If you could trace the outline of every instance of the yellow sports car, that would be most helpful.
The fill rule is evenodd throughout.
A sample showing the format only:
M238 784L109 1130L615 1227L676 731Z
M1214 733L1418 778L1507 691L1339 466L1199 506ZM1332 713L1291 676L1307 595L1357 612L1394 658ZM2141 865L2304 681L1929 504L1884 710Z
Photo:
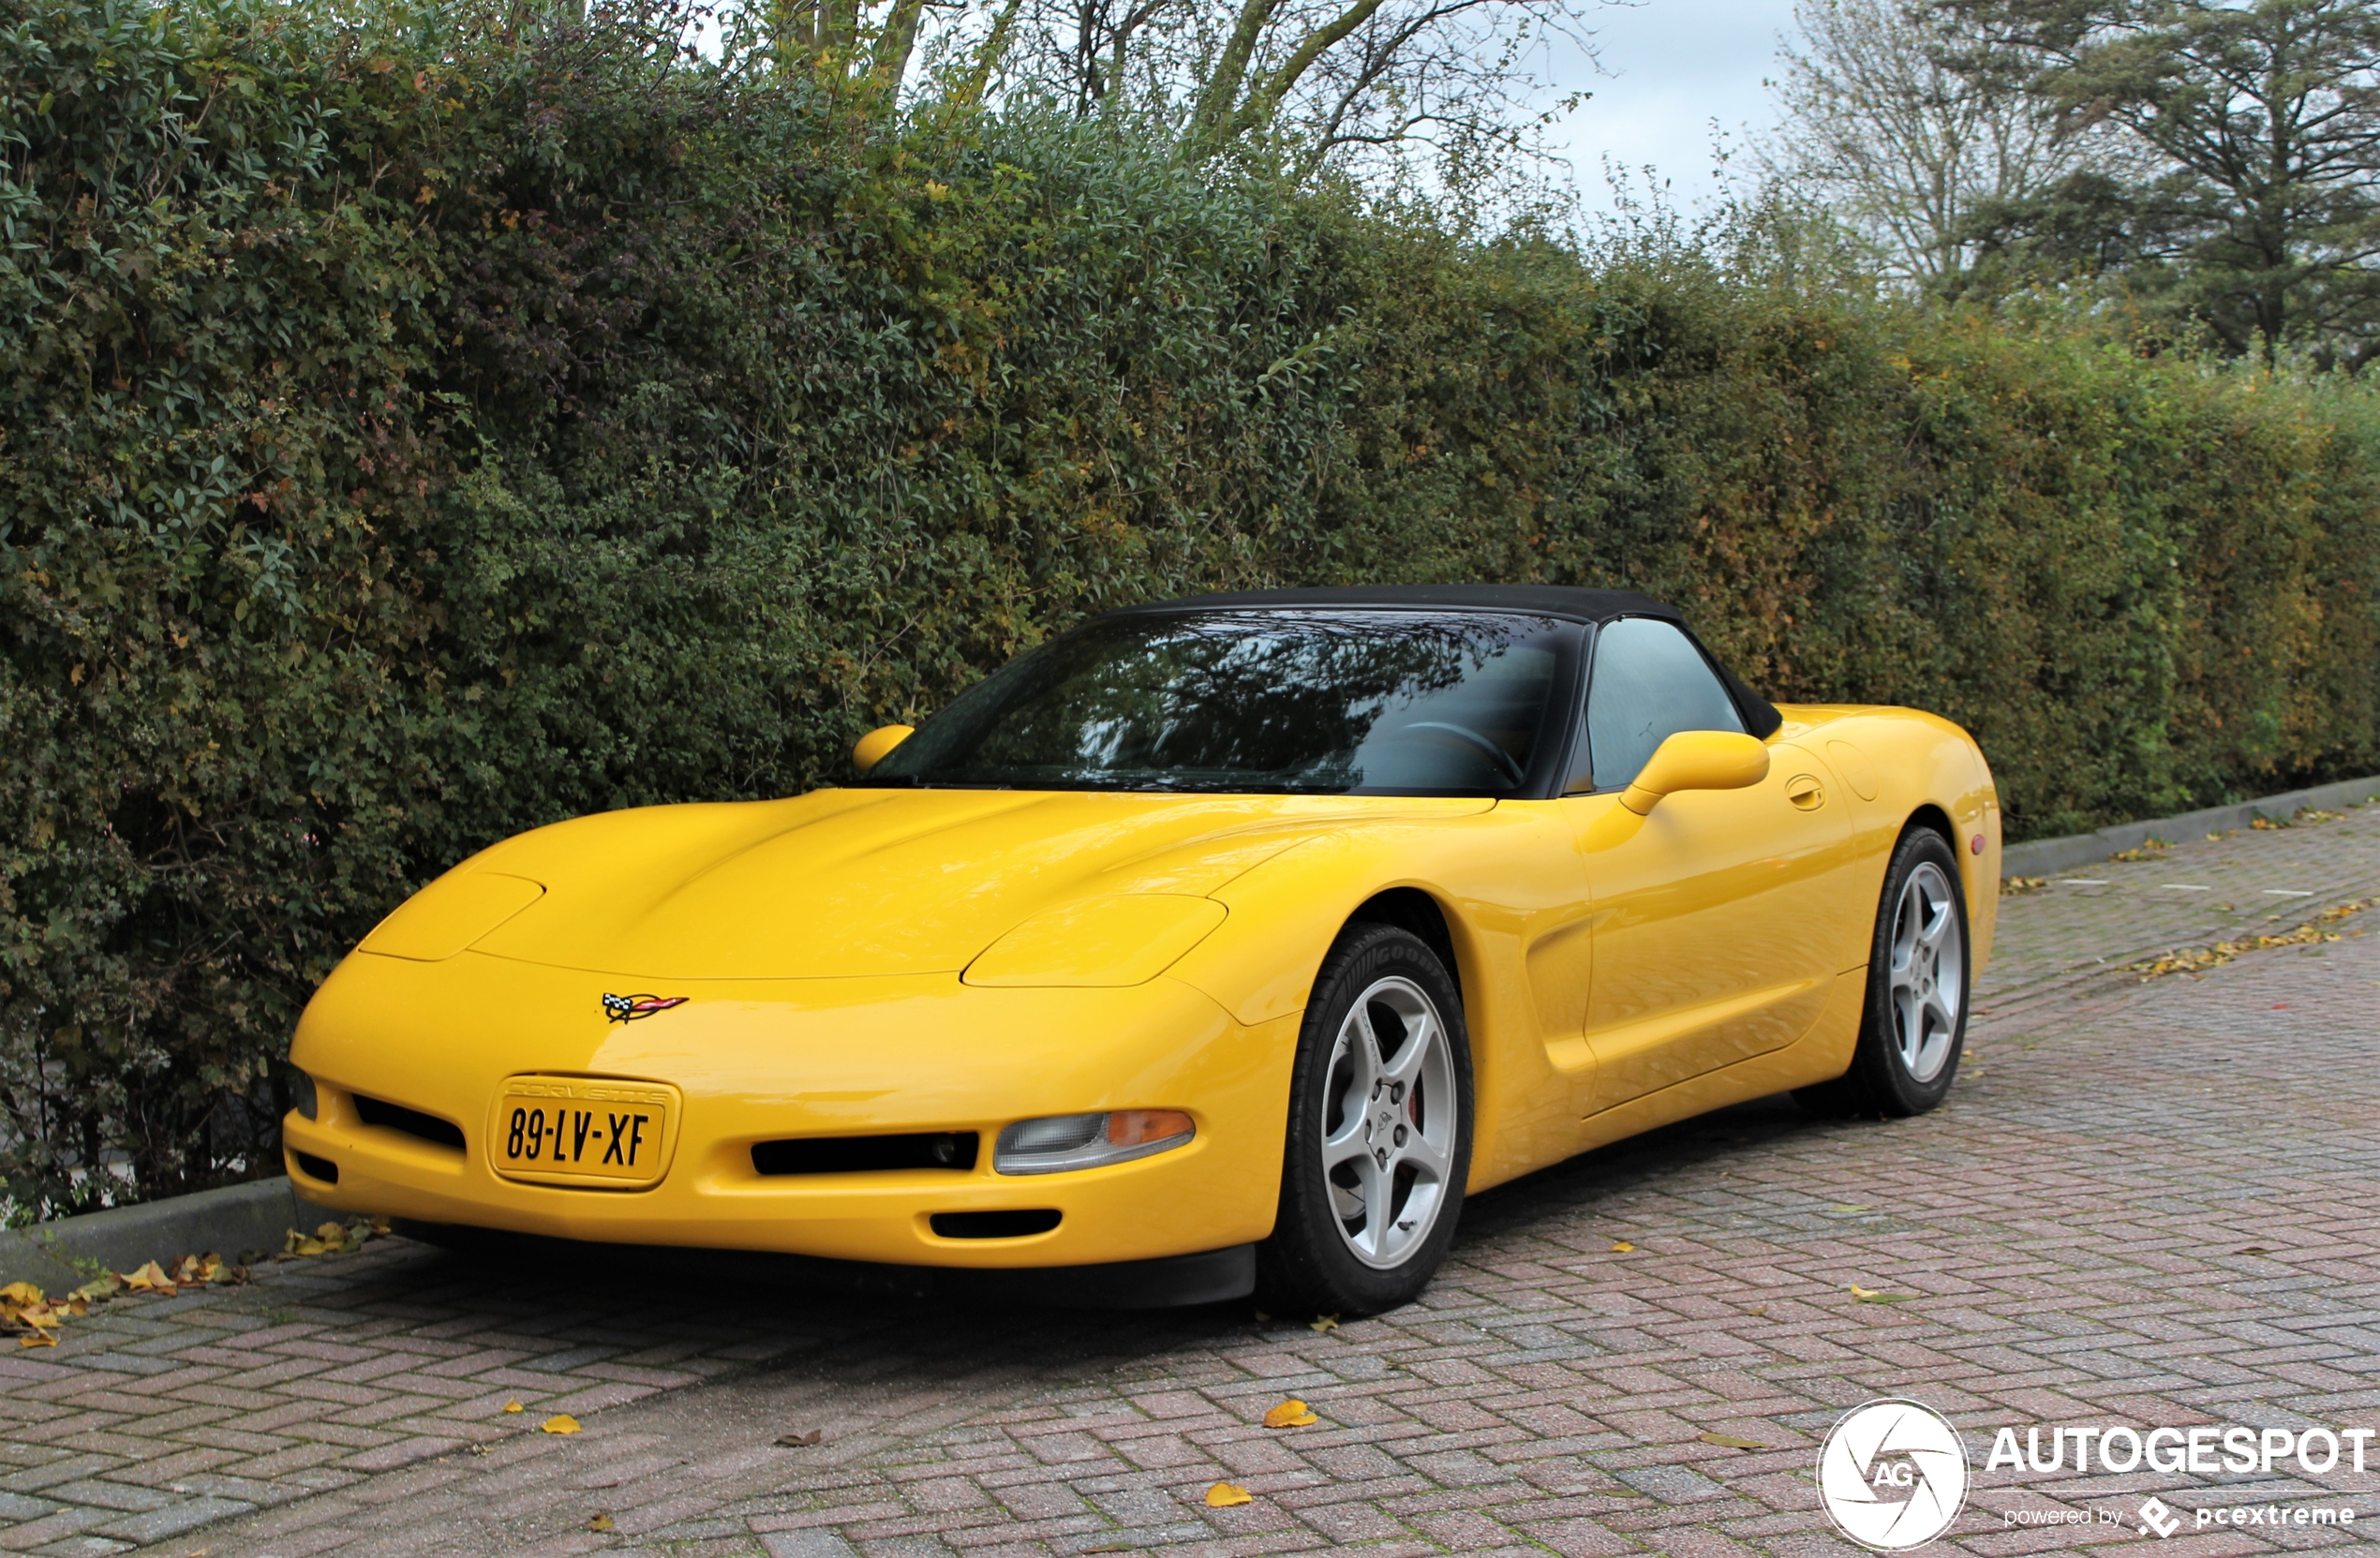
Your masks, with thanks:
M1672 608L1635 594L1551 587L1429 586L1222 594L1110 612L1002 669L917 728L887 727L858 744L855 783L779 801L668 806L584 817L503 841L456 867L388 916L322 986L300 1022L292 1060L311 1081L284 1126L288 1170L311 1200L439 1225L629 1242L772 1251L916 1267L1035 1268L1083 1289L1192 1302L1262 1291L1285 1310L1368 1313L1412 1298L1443 1258L1466 1194L1670 1120L1784 1090L1905 1115L1933 1107L1951 1086L1997 903L2001 816L1986 762L1957 726L1905 708L1770 705L1715 661Z

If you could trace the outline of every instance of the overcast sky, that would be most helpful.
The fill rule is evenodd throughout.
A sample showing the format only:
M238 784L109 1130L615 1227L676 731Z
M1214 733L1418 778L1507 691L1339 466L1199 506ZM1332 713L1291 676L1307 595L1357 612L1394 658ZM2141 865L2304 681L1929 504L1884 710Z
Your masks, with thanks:
M1747 124L1757 133L1773 125L1773 106L1763 79L1775 75L1778 35L1792 30L1792 0L1641 0L1635 5L1604 7L1587 17L1600 52L1601 72L1584 55L1565 45L1549 66L1559 93L1587 90L1595 96L1552 131L1575 166L1579 188L1592 207L1609 203L1601 164L1606 153L1631 171L1652 164L1668 182L1681 205L1692 205L1712 184L1710 120L1718 119L1733 141L1741 143Z

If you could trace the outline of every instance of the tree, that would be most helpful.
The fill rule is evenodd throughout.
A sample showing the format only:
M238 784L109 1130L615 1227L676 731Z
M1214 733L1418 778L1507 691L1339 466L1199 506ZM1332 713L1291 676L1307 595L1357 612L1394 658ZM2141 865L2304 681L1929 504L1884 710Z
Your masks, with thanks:
M2028 194L1984 200L1971 212L1961 234L1971 251L1968 265L1943 289L1952 295L1986 302L2034 288L2108 283L2119 285L2131 303L2157 315L2189 314L2174 256L2186 246L2197 220L2187 176L2170 171L2155 178L2128 180L2085 167Z
M1935 285L1958 275L1973 254L1971 229L1976 211L2022 200L2110 148L2088 136L2060 138L2050 111L2005 77L1971 67L1987 40L1972 20L1920 0L1801 0L1794 10L1800 46L1780 49L1784 77L1771 84L1783 111L1783 126L1763 157L1773 177L1831 210L1880 247L1895 274Z
M2177 267L2177 299L2235 353L2260 352L2269 365L2285 344L2303 344L2320 360L2358 370L2380 349L2380 8L2373 0L2254 0L2234 6L2201 0L1958 0L1964 13L2030 64L2026 88L2046 104L2069 140L2115 125L2177 172L2158 197L2163 211L2145 247Z
M926 0L891 0L890 5L871 6L861 0L770 0L766 17L771 48L781 71L805 70L837 83L854 82L873 87L888 101L898 93L916 48L921 25L929 7Z
M1420 145L1456 159L1526 150L1533 130L1552 116L1538 107L1545 87L1531 67L1542 43L1559 35L1592 52L1591 42L1577 27L1577 0L1242 0L1223 8L1190 0L1004 0L976 57L992 62L1011 91L1045 96L1081 116L1112 114L1169 136L1188 161L1207 162L1244 147L1264 146L1301 178L1327 164L1395 157Z

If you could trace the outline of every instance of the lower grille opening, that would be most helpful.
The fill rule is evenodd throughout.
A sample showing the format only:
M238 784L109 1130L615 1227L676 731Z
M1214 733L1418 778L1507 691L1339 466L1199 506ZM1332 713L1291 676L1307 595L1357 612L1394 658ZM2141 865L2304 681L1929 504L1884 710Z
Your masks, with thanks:
M785 1139L755 1144L751 1153L756 1173L766 1176L837 1174L901 1169L972 1170L977 1159L979 1135L970 1132Z
M459 1151L466 1148L465 1136L459 1127L440 1118L388 1102L352 1093L351 1097L358 1116L366 1124L393 1130Z
M1054 1209L934 1213L930 1220L932 1230L939 1238L978 1239L1021 1238L1047 1232L1059 1226L1063 1214Z
M290 1155L299 1170L308 1177L321 1182L335 1185L338 1182L339 1171L335 1162L292 1149Z

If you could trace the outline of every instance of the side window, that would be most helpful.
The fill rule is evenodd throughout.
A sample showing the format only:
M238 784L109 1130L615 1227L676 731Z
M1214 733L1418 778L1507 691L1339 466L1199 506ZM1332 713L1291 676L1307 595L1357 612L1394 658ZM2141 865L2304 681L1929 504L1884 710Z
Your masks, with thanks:
M1585 718L1595 789L1607 789L1628 785L1669 734L1688 730L1746 731L1741 716L1721 683L1694 644L1672 624L1651 618L1623 618L1605 625L1598 634Z

